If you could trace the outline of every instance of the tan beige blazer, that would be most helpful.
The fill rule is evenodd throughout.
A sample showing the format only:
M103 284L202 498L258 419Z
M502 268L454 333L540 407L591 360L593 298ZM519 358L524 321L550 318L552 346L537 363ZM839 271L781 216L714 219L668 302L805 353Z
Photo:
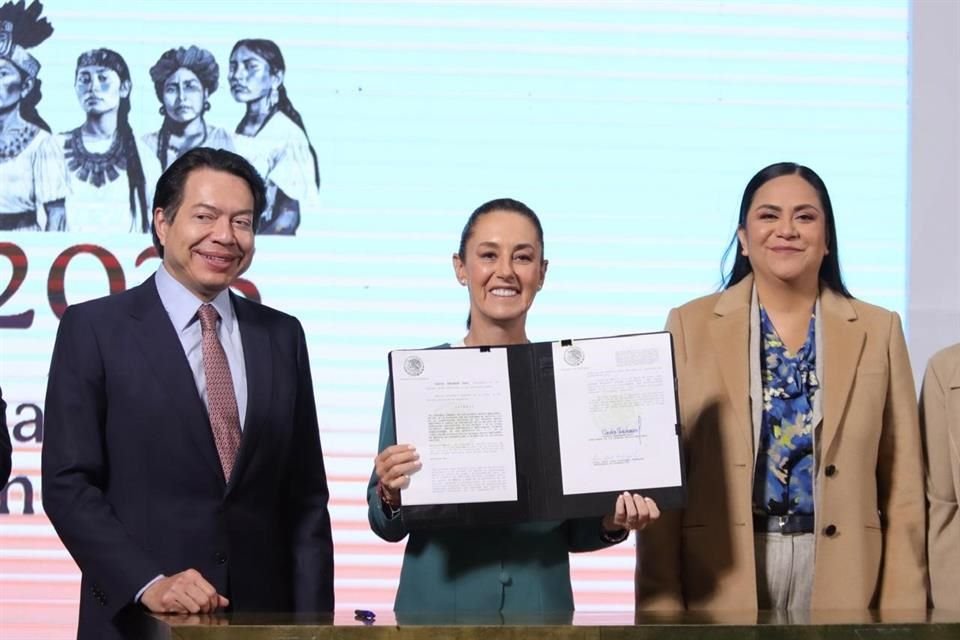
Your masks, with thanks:
M928 518L927 545L932 602L934 607L960 610L960 514L958 510L958 497L960 493L960 343L934 354L929 362L924 376L920 412L926 462L926 474L927 514Z
M823 348L822 421L817 434L818 454L815 477L817 528L812 609L917 608L926 607L923 472L915 388L898 314L824 290L821 295L821 319ZM638 542L637 609L757 609L757 596L751 497L754 456L749 384L748 341L752 276L728 290L696 300L671 311L666 327L674 337L682 432L687 468L687 509L667 513L644 531Z

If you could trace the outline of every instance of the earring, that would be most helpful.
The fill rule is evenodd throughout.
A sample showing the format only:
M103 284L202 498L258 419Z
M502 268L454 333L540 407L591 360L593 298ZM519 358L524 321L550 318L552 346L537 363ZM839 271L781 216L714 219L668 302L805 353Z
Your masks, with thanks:
M165 106L161 105L158 112L160 116L166 116Z
M204 101L203 107L203 111L206 112L210 110L211 108L209 101Z
M461 285L465 286L467 284L466 279L460 279L459 281Z

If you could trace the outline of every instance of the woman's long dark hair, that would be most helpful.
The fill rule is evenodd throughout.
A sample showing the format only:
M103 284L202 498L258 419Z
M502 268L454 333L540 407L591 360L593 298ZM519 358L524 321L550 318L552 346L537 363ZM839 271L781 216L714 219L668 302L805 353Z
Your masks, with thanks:
M129 93L127 97L121 97L118 110L117 127L116 135L119 141L126 164L126 169L129 187L130 214L136 219L139 207L141 231L145 233L149 230L149 219L146 199L145 178L134 135L129 123L129 115L131 108ZM130 73L126 62L120 54L107 48L99 48L84 53L78 58L75 73L83 66L101 66L114 70L122 82L131 83Z
M273 73L285 72L285 61L277 44L270 39L241 39L236 43L231 51L231 58L238 48L243 47L251 51L265 60ZM278 101L271 111L261 128L266 124L276 111L282 112L294 122L303 132L307 140L309 149L313 159L315 183L318 189L320 185L320 177L317 156L310 140L301 116L293 106L287 95L285 86L281 83L278 89ZM242 125L237 126L235 133L241 133Z
M532 209L520 201L509 198L499 198L487 202L481 205L471 213L462 231L458 251L458 255L462 263L466 260L466 247L478 220L482 216L495 211L502 211L519 214L528 219L535 228L541 247L541 263L542 263L545 250L543 229L539 218ZM468 330L471 326L471 317L469 313L465 324Z
M787 175L798 175L811 185L817 193L824 211L828 252L824 257L819 270L819 279L828 288L847 298L853 297L843 282L838 253L838 246L834 213L827 189L821 178L811 168L791 162L780 162L768 166L760 170L746 185L741 202L738 224L738 229L745 229L747 217L756 192L770 180ZM740 282L743 278L752 273L752 266L748 257L743 255L739 248L739 239L736 231L723 256L722 264L726 264L731 251L735 256L732 268L725 276L723 288L728 289Z

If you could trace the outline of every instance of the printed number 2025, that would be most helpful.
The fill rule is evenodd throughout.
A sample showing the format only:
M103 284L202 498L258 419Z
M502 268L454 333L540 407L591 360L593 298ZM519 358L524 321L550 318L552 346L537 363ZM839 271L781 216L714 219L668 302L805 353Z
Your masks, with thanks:
M65 276L71 261L77 255L85 254L94 256L104 268L108 283L108 291L111 295L126 290L126 283L123 269L116 257L108 250L98 245L88 244L77 244L67 248L56 257L51 265L47 279L47 296L50 308L57 318L61 318L68 305L65 289ZM12 268L10 279L0 296L0 308L8 303L20 288L26 279L28 268L28 258L22 248L11 242L0 242L0 255L10 261ZM6 315L0 315L0 329L26 329L32 326L35 314L33 308L22 312ZM244 279L237 279L232 287L248 298L259 302L261 298L258 290L252 282ZM138 267L148 259L159 258L155 248L151 246L141 252L137 257L134 266Z

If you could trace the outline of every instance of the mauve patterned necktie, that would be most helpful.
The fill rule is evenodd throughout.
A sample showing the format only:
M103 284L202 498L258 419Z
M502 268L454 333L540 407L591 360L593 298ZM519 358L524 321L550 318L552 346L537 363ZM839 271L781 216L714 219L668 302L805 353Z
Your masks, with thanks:
M202 354L205 377L210 425L226 481L229 481L239 449L241 435L237 402L230 370L226 356L217 334L217 322L219 315L216 309L210 304L202 304L198 310L198 314L202 332Z

